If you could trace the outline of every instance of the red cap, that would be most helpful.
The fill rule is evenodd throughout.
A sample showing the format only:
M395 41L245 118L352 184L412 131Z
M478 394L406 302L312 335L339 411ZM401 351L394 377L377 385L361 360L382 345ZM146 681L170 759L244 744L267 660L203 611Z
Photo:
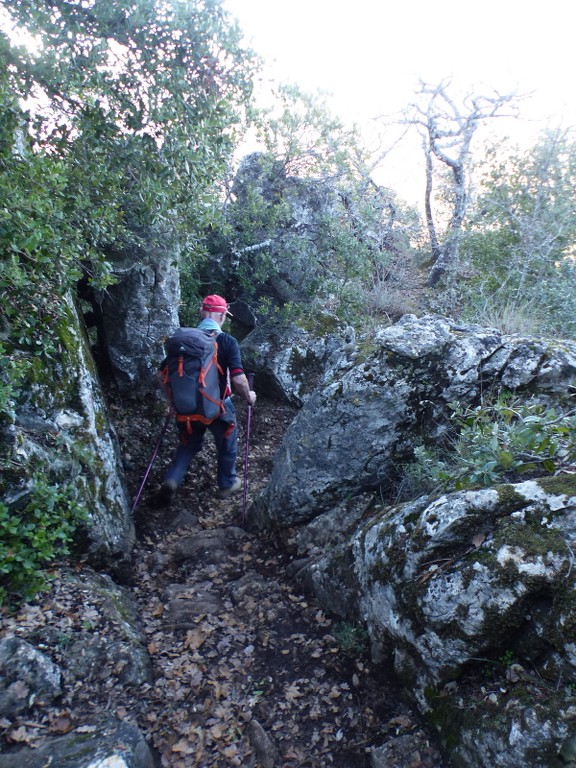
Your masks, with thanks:
M203 299L202 306L202 311L213 312L226 312L228 316L232 316L232 314L228 308L228 304L224 298L218 295L209 295Z

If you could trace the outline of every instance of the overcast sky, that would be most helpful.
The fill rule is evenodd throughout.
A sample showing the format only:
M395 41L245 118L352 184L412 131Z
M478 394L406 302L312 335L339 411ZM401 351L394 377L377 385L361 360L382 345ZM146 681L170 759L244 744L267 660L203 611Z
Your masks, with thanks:
M330 93L334 112L346 120L366 124L371 118L396 112L409 103L419 78L434 84L447 77L456 85L469 92L533 93L522 102L522 113L528 125L576 125L576 100L574 46L576 6L571 0L549 0L545 3L529 3L524 0L485 0L469 3L458 0L264 0L224 0L224 5L239 21L248 43L266 60L269 74L281 82L296 82L306 91L324 90Z

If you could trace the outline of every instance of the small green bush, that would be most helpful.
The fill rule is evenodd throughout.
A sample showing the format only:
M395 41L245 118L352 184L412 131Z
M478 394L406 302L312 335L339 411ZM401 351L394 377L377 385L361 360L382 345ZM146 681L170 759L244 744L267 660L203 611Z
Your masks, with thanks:
M352 656L360 655L367 650L369 639L369 635L365 626L359 622L354 621L350 622L341 622L335 625L333 635L341 652Z
M534 399L522 403L507 395L500 395L494 403L464 408L457 404L452 404L456 434L444 447L432 446L418 446L414 452L414 462L406 469L404 484L423 493L433 490L448 491L489 486L504 481L512 481L522 476L539 476L552 473L571 464L576 456L576 417L574 413L558 414L555 409Z
M0 604L16 603L31 598L45 585L47 577L45 567L57 559L70 554L74 533L87 516L87 510L76 501L71 487L51 485L43 475L33 477L32 489L20 508L10 508L0 501Z

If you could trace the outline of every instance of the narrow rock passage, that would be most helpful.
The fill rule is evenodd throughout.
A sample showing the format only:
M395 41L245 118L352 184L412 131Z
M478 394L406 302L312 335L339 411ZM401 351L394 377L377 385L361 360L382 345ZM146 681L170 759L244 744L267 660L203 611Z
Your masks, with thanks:
M442 758L396 686L388 669L376 669L371 663L363 627L330 617L288 577L292 546L291 530L274 536L251 534L242 528L242 493L224 502L215 497L215 453L210 435L172 505L159 509L154 494L175 444L174 429L169 430L135 515L138 538L131 581L153 665L153 683L144 700L138 701L139 725L148 735L160 766L172 768L215 768L221 766L283 767L316 766L411 768L442 767ZM253 411L247 499L253 498L269 477L274 452L295 412L287 406L260 398ZM132 493L136 492L162 425L162 411L152 404L147 415L125 404L115 412L117 429L128 465ZM245 409L239 405L240 438L239 473L243 465ZM387 745L372 756L373 746Z

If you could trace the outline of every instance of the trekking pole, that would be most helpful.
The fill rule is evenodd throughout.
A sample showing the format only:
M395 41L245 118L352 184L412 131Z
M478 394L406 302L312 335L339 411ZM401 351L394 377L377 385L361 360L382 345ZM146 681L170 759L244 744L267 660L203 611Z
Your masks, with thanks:
M248 405L246 420L246 428L244 464L244 477L243 498L242 527L244 527L247 507L248 477L249 453L249 444L251 419L252 405ZM253 389L254 373L249 373L247 377L250 391Z
M168 426L170 419L174 413L171 407L167 414L166 419L161 431L150 461L147 468L141 484L134 501L131 510L131 514L133 514L135 510L145 485L155 459L159 450L163 438Z

